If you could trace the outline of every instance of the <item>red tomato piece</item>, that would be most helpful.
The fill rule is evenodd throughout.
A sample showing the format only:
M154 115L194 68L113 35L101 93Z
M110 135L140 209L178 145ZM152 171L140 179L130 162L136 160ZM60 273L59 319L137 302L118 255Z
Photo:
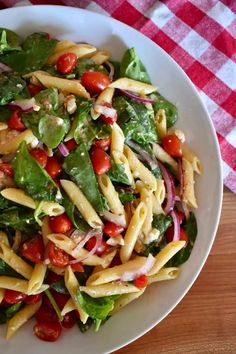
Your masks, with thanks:
M56 233L61 233L65 234L66 232L70 231L73 226L71 221L65 212L63 214L49 218L49 225L53 232Z
M42 89L42 87L32 84L28 84L27 87L29 92L32 97L39 93Z
M174 227L172 224L167 230L165 234L166 240L168 243L173 241L174 231ZM188 242L188 236L186 232L183 228L180 228L180 240L186 241L187 244Z
M186 241L186 243L185 248L189 240L188 236L186 232L183 228L180 228L180 240L185 241Z
M36 295L31 295L27 296L25 300L24 301L25 303L29 305L30 304L34 304L42 300L42 295L41 293Z
M105 123L110 124L114 124L117 120L118 118L117 113L113 116L109 116L102 114L101 114L99 118ZM104 103L104 106L111 108L113 106L109 103L108 102Z
M56 63L56 65L57 71L61 73L62 74L67 74L73 71L76 66L77 62L77 58L76 54L72 53L63 53L58 59Z
M69 262L69 254L57 247L54 243L50 242L48 246L48 254L50 261L54 266L61 267L67 266Z
M110 137L108 138L100 139L96 139L94 140L93 145L98 148L100 148L106 151L108 148L109 150L109 148L111 144L111 139Z
M52 342L56 341L60 337L62 329L60 324L57 322L54 323L50 322L44 322L40 323L37 323L34 327L34 334L40 339L44 341Z
M9 163L0 163L0 171L9 176L9 177L13 177L14 175L14 171L12 165Z
M61 324L63 328L69 329L73 327L77 321L77 317L76 316L75 311L72 311L70 312L65 315L64 316L62 321Z
M111 237L115 237L119 235L124 231L124 227L121 226L111 222L106 222L104 227L103 232L107 235Z
M47 163L48 157L46 153L43 149L37 148L30 150L30 152L31 156L35 158L36 161L44 168L45 168Z
M45 168L48 174L54 179L59 176L60 172L61 174L62 167L61 169L61 164L59 160L56 156L53 156L48 158L47 163Z
M103 255L109 248L110 247L106 244L105 240L102 240L101 245L98 246L95 252L95 254L99 255ZM95 236L91 238L90 238L86 244L85 246L88 251L91 251L95 246L96 242L96 238Z
M64 277L62 276L57 274L51 271L48 271L46 280L46 284L49 284L50 285L61 280Z
M148 279L146 275L142 275L140 276L133 281L134 285L139 288L141 289L146 287L148 282Z
M58 316L57 315L55 311L52 307L47 306L45 302L44 301L35 315L37 322L59 322Z
M185 214L181 211L177 210L179 211L176 211L179 222L181 224L185 218Z
M66 294L64 294L57 292L53 289L49 290L51 291L52 295L56 302L60 310L62 310L64 307L67 301L69 300L70 296Z
M110 157L109 156L104 150L100 148L94 147L91 152L90 156L93 167L95 173L99 175L106 174L104 173L108 172L111 167Z
M175 135L166 135L162 140L162 145L164 149L167 153L173 157L181 157L182 155L182 144L178 137Z
M81 77L81 82L84 87L92 94L96 94L102 92L111 82L110 78L105 74L100 72L92 71L87 71L89 72L85 72Z
M39 263L43 260L44 252L44 245L43 240L41 235L37 235L32 238L26 241L22 244L20 248L20 255L34 263Z
M13 111L8 121L8 127L15 130L22 131L26 129L26 128L21 119L20 113L19 110L14 110L16 111Z
M74 139L72 139L68 140L68 141L64 143L69 152L73 151L78 145L77 144Z
M79 262L71 264L71 267L74 272L84 272L84 268L81 262Z
M17 291L6 289L4 295L4 297L5 301L9 304L14 304L23 301L27 298L27 294Z
M121 265L122 263L120 259L120 256L118 255L116 255L113 259L110 265L109 264L109 268L111 268L118 265Z

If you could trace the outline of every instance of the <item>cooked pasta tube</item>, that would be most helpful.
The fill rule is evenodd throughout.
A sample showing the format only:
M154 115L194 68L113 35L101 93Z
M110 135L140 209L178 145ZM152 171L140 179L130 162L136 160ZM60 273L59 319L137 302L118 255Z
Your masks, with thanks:
M107 61L111 56L111 52L110 52L106 50L100 50L98 51L93 55L89 58L95 62L95 64L100 65Z
M37 312L41 305L41 301L38 301L37 303L29 305L25 305L25 307L18 312L9 320L7 324L7 328L6 339L10 339L20 327L24 325L33 315Z
M0 276L0 288L2 289L6 289L23 292L23 293L27 294L28 288L28 281L26 280L21 279L13 277L5 276Z
M146 288L144 288L136 292L135 292L127 294L121 295L115 302L114 307L110 314L111 316L118 312L121 309L133 301L141 296L144 292Z
M195 184L194 175L193 165L187 160L184 158L182 159L183 173L184 184L183 191L183 197L182 195L183 202L187 203L190 207L195 208L197 208L198 207L195 195L194 184Z
M133 174L134 178L139 179L144 182L148 189L155 191L157 186L156 178L155 177L139 160L133 151L126 145L124 147L124 154L126 157L128 161L131 170Z
M52 232L52 231L49 224L49 217L47 216L46 215L43 219L42 223L42 227L41 228L42 234L44 245L45 246L47 245L48 241L47 235L51 234Z
M182 145L182 150L183 158L184 158L191 163L192 167L193 167L193 171L199 174L203 173L202 172L202 165L200 160L190 148L185 144Z
M130 258L134 249L135 245L135 244L142 229L145 220L147 215L147 210L146 205L142 202L140 202L140 203L136 209L131 219L124 237L124 246L121 247L120 254L120 258L122 262L123 263L127 262Z
M145 257L136 257L136 258L125 263L111 268L107 268L103 270L93 274L89 277L86 283L86 286L94 285L98 285L112 282L121 279L123 275L127 272L134 272L141 268L146 264L147 258Z
M0 288L0 305L2 301L4 299L5 289L4 288Z
M66 303L63 308L61 312L62 317L63 316L68 313L74 310L76 310L76 307L71 297Z
M147 237L150 232L152 228L153 212L153 206L152 193L150 190L146 189L144 183L140 181L139 180L136 184L136 187L140 194L140 200L145 204L146 208L146 217L142 226L142 233Z
M36 77L40 82L42 85L48 88L55 87L63 91L74 94L77 96L80 96L89 99L90 97L89 93L86 90L81 84L79 80L72 80L46 75L40 73L36 75Z
M122 130L117 123L115 123L112 125L111 142L110 151L112 156L114 151L120 152L123 153L124 147L125 138Z
M75 205L89 225L93 228L101 228L103 225L102 221L92 206L76 184L68 180L60 180L60 182L63 188L71 200Z
M47 266L45 264L41 263L37 263L34 268L33 271L31 278L29 280L27 293L30 294L37 292L41 287L42 287L45 276L47 270Z
M4 130L8 128L8 125L6 123L0 122L0 131Z
M76 43L68 40L62 40L64 41L60 41L56 44L53 55L55 53L56 53L64 51L64 50L69 48L75 45L76 45Z
M151 276L159 272L159 271L170 259L186 245L186 242L184 241L173 241L169 243L155 256L155 258L156 260L154 265L150 272L149 271L148 276Z
M0 231L0 244L3 243L9 247L9 241L6 233L2 231Z
M114 160L115 163L122 166L124 168L124 172L126 175L130 184L131 185L135 184L134 183L133 175L132 175L128 161L128 160L124 154L124 153L119 151L113 150L112 152L112 156Z
M47 62L49 64L54 64L61 55L69 52L72 53L74 53L77 57L77 59L85 57L91 57L92 54L96 52L97 48L89 44L73 44L70 46L68 46L64 44L65 48L58 50L58 48L57 46L56 52L53 53L49 58ZM60 47L62 48L63 46L61 43Z
M80 286L80 291L82 291L94 298L98 298L106 296L116 295L129 293L138 292L140 289L134 286L134 285L127 282L113 282L115 283L111 283L94 286Z
M7 140L3 143L0 144L0 154L4 155L8 154L15 153L19 147L22 141L26 141L27 144L32 144L37 141L38 141L36 137L35 137L30 129L26 129L26 130L17 135L15 138L9 141Z
M154 86L150 84L145 83L131 79L127 78L121 78L114 81L108 86L114 88L127 90L137 94L149 94L157 90L158 89Z
M3 243L0 243L0 259L1 259L17 272L27 279L30 279L32 275L33 269L33 268L20 257L13 251L10 247Z
M125 215L124 207L123 206L119 198L119 196L114 187L109 177L105 174L104 175L98 176L98 183L101 190L107 201L109 207L112 212L113 213L119 215Z
M103 105L105 104L103 103L112 103L112 99L114 94L114 88L106 87L99 95L96 100L94 107L91 108L91 115L94 120L98 118L102 114L95 110L96 106Z
M178 174L178 164L163 148L158 144L153 144L153 152L157 159L164 163L166 163L172 167L176 174Z
M87 313L82 309L77 300L76 293L79 287L79 285L78 281L73 272L70 266L69 265L66 269L64 278L66 287L70 294L75 307L78 311L80 315L80 321L81 319L82 323L86 323L86 322L88 318L89 317Z
M162 268L162 269L158 271L158 273L148 277L148 284L161 281L170 280L174 279L178 277L180 272L180 269L176 267L169 267L165 268Z
M163 207L162 209L162 204L165 198L165 188L164 181L159 179L158 181L157 179L157 187L156 191L153 192L152 198L153 214L164 214Z
M155 116L156 130L158 135L161 139L165 137L167 134L167 123L165 111L164 109L159 109L156 114Z

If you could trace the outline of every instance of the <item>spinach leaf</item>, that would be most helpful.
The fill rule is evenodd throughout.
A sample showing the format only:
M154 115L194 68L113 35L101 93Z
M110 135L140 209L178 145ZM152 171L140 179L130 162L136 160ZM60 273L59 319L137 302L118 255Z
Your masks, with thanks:
M141 144L156 142L157 138L154 119L154 114L152 110L148 110L143 103L121 96L116 96L113 101L113 105L116 110L119 117L118 122L127 140L132 139L137 142Z
M90 266L84 265L84 272L76 272L74 273L78 281L81 286L85 286L86 284L86 282L89 277L92 273L94 267Z
M169 128L174 125L178 118L178 112L176 106L167 100L161 95L159 93L155 92L150 95L150 98L155 99L156 101L153 105L154 110L155 114L160 109L164 109L165 111L167 122L167 128Z
M127 49L122 59L120 66L120 77L127 77L136 80L141 81L146 83L150 83L150 79L148 74L144 66L140 60L138 56L137 52L135 48L129 48L131 49Z
M29 153L27 147L26 142L22 142L12 163L14 171L14 179L16 184L24 190L29 195L34 199L37 200L56 201L60 201L61 197L58 187L52 179L47 173L37 162Z
M0 260L0 276L7 276L19 278L21 278L23 277L19 274L12 268L6 263L1 259Z
M15 206L4 210L1 212L0 223L0 227L4 228L9 227L23 232L27 234L31 234L37 231L38 230L38 226L35 221L34 214L31 209L20 207Z
M0 28L0 54L5 53L11 51L17 50L21 50L20 44L19 41L19 36L14 32L8 29L2 28Z
M79 187L84 194L92 205L98 212L102 212L107 209L104 208L104 202L98 188L98 184L96 179L86 145L82 143L72 152L66 157L63 164L63 168L65 171L71 178Z
M133 201L137 199L137 196L134 194L130 192L123 192L119 193L119 198L122 204L128 203Z
M75 227L80 230L84 232L86 232L89 230L89 226L87 223L79 213L72 201L71 201L65 193L62 193L63 197L62 202L62 204L65 209L66 213L72 222L74 226Z
M22 44L23 50L17 52L13 51L9 53L0 56L0 61L11 67L13 71L17 72L21 75L31 72L31 71L40 70L44 65L47 61L49 57L53 52L57 42L55 39L48 39L46 34L40 33L33 33L25 39L25 40Z
M62 278L62 279L56 282L51 284L50 287L51 288L57 292L63 294L69 294L69 293L65 285L64 278Z
M102 123L100 120L96 121L96 122L92 120L90 113L91 105L92 107L92 102L88 101L82 101L78 106L75 118L73 122L74 132L74 139L79 145L81 142L86 143L89 149L92 143L95 138L100 139L106 138L110 135L111 131L109 124Z
M59 107L59 99L58 90L55 88L49 88L39 92L38 94L34 96L36 102L41 108L42 109L46 111L56 111Z
M3 210L16 205L16 204L5 198L0 194L0 210Z
M41 118L39 122L38 129L41 140L47 147L52 149L57 147L60 143L65 135L69 130L70 124L70 122L68 118L63 118L52 115L44 114Z
M96 63L91 59L85 58L83 58L78 61L78 62L75 70L77 74L78 77L81 77L85 72L90 71L97 71L101 72L105 74L109 74L103 65L94 64Z
M94 322L92 318L89 317L85 324L83 324L81 320L77 320L79 321L77 323L79 328L82 333L84 333L92 326Z
M11 115L12 111L7 108L3 106L0 106L0 122L7 122Z
M152 227L160 231L160 235L163 235L168 228L171 224L172 223L172 219L171 216L168 216L163 214L153 215Z
M111 168L107 174L112 181L115 182L122 183L127 185L131 185L129 180L125 172L124 166L121 164L116 164L112 159L111 161Z
M20 310L23 305L23 303L21 302L14 304L6 308L4 308L0 309L0 324L4 324L16 313Z
M197 235L198 230L197 227L197 222L195 216L193 212L191 212L188 220L184 222L182 226L185 230L188 236L188 242L186 247L182 249L168 262L168 266L172 266L177 267L187 261L190 255L194 245Z
M6 104L15 98L21 92L22 92L26 85L24 80L17 76L13 75L0 75L0 105L4 105Z

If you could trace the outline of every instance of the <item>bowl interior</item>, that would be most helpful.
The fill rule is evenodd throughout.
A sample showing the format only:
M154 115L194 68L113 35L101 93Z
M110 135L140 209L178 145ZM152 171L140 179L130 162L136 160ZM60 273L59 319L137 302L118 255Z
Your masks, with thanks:
M143 334L164 318L179 302L197 277L204 263L212 245L219 220L222 197L222 183L219 151L214 130L206 110L195 88L181 69L162 49L141 34L129 27L115 20L83 10L68 7L32 6L5 10L0 12L1 27L6 27L18 31L22 36L37 31L44 31L48 32L57 38L88 42L112 51L114 59L120 59L126 47L136 47L143 62L148 69L152 82L156 84L162 94L178 106L180 117L177 124L186 134L187 142L200 158L203 164L203 176L197 177L196 190L199 208L196 212L199 232L193 251L189 260L182 268L180 277L173 281L151 286L142 297L121 311L104 325L98 333L91 331L81 335L77 327L65 334L59 342L54 344L38 341L32 334L32 323L28 324L21 329L9 343L3 339L3 328L1 328L0 347L5 354L14 354L17 348L19 353L31 354L34 347L34 354L40 354L45 350L51 353L60 354L65 353L65 348L70 348L70 354L86 353L93 354L105 353L119 348Z

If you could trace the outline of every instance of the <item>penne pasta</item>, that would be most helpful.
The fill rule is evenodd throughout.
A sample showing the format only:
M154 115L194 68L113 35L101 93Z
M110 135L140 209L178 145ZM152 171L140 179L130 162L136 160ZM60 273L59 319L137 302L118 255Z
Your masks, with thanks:
M41 228L42 232L42 234L44 245L45 246L47 245L48 241L47 235L51 234L52 232L52 231L49 224L49 217L47 216L46 215L43 219Z
M111 140L111 144L110 148L111 152L111 156L113 156L113 152L116 151L122 153L123 153L124 147L125 138L122 130L117 123L114 123L112 126Z
M115 282L113 283L103 284L95 286L80 286L80 291L82 291L94 298L98 298L106 296L117 295L119 295L129 293L138 292L140 289L134 286L134 285L127 282Z
M126 157L123 153L123 152L118 151L114 150L113 149L112 154L113 158L115 163L122 166L124 169L124 171L129 181L130 185L132 185L134 184L134 180L132 175L128 161Z
M18 312L9 320L7 324L7 328L6 339L10 339L20 327L21 327L37 312L41 305L41 301L38 301L37 303L29 305L25 305L25 307Z
M157 134L161 139L165 137L167 134L167 124L165 110L163 109L159 109L156 114L155 117L156 128Z
M7 246L9 247L10 245L9 246L9 241L6 233L2 231L0 231L0 246L2 242L3 243Z
M107 61L111 57L111 53L109 51L105 50L101 50L97 51L94 55L92 55L90 59L94 61L96 63L94 64L100 65Z
M193 171L199 174L203 173L202 172L202 165L200 160L190 148L185 144L182 145L182 150L183 158L185 158L190 164L191 162L192 168L193 166Z
M153 152L157 159L164 163L166 163L171 166L177 175L178 175L178 163L164 150L161 146L157 144L153 144Z
M110 314L111 316L118 312L121 309L127 305L141 296L144 292L146 288L145 288L143 289L142 289L137 292L135 292L127 294L121 295L116 301L114 305L114 307Z
M148 285L153 284L151 283L162 281L175 279L179 276L180 270L179 268L175 267L168 267L166 268L162 268L162 269L158 271L158 273L148 277Z
M89 44L74 44L72 41L72 45L69 46L69 43L60 44L60 46L58 43L59 49L57 47L55 52L49 58L47 63L50 64L54 64L61 55L70 52L68 53L72 53L76 54L77 58L77 59L87 57L91 57L91 55L95 53L97 49L93 46ZM63 47L64 45L64 49Z
M165 188L164 181L159 179L158 181L157 179L157 187L156 191L153 192L152 197L153 214L164 214L163 207L162 209L162 204L165 198Z
M4 288L0 288L0 305L1 303L2 302L4 298L5 290Z
M144 234L144 238L147 237L150 232L152 228L153 212L153 204L152 193L150 190L146 189L144 183L139 181L136 183L136 187L138 191L140 194L140 200L145 204L146 208L146 217L142 226L142 233Z
M34 268L32 274L31 278L29 280L27 293L30 294L36 293L42 287L45 276L47 270L47 266L45 264L41 263L37 263Z
M68 40L62 40L64 41L59 41L56 45L54 51L54 53L62 52L62 51L66 50L71 47L75 45L76 45L76 43Z
M102 114L95 110L96 106L103 105L105 104L103 103L108 103L112 104L112 100L114 93L114 88L106 87L99 95L96 100L95 104L94 105L91 109L91 115L94 120L96 120Z
M22 141L26 141L27 144L33 144L38 141L36 137L35 137L30 129L26 129L26 130L20 133L13 139L9 141L8 140L4 141L6 142L0 143L0 154L5 155L13 153L15 153L19 147Z
M8 125L6 123L0 122L0 131L4 130L8 128Z
M197 203L195 195L194 184L195 184L194 177L194 173L193 166L189 161L184 158L182 160L183 175L184 177L183 197L182 195L183 202L187 203L190 207L194 208L198 208Z
M105 175L98 176L98 183L101 190L107 201L109 207L112 212L112 213L120 215L125 215L124 207L123 206L119 198L119 196L114 187L110 179L107 175L103 174Z
M63 316L70 312L77 309L76 308L76 307L71 297L66 303L63 308L61 312L62 317Z
M63 188L71 200L75 205L89 225L93 228L101 228L103 224L100 218L92 206L84 195L81 191L78 186L77 186L72 182L68 180L60 180L60 182Z
M6 289L23 292L23 293L27 294L28 288L28 281L13 277L5 276L0 276L0 288L2 289Z
M157 90L158 89L154 86L150 84L145 83L131 79L127 78L120 78L110 84L109 87L126 90L130 91L137 94L149 94Z

